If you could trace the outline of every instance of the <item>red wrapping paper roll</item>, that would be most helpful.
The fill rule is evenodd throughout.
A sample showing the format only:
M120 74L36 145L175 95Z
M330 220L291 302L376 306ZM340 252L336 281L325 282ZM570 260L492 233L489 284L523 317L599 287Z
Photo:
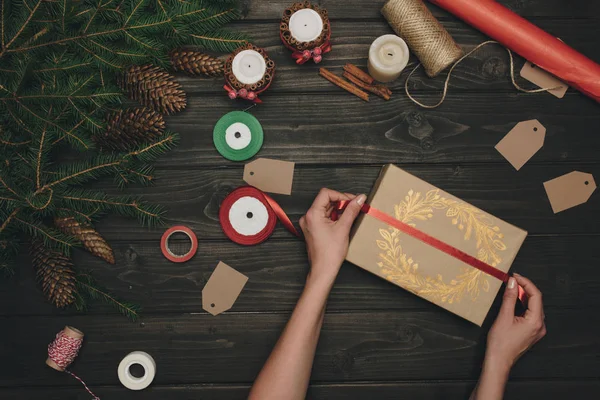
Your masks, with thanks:
M542 68L593 99L600 103L600 65L575 50L561 41L493 0L428 0L432 3L446 10L523 57Z

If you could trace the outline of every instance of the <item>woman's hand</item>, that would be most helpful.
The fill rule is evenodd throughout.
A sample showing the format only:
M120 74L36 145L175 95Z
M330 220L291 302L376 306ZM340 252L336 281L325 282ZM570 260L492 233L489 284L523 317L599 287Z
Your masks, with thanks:
M546 327L544 322L545 316L543 309L542 294L530 280L515 273L510 279L505 290L503 301L499 314L488 334L486 356L486 362L491 362L498 365L498 367L509 370L524 353L546 335ZM517 283L522 286L528 297L528 308L523 316L514 316L514 310L518 295Z
M329 189L323 188L316 197L311 207L300 220L300 225L305 237L308 255L312 267L308 278L328 283L332 285L347 254L349 241L349 233L352 225L366 199L365 194L357 196L349 194L340 193ZM335 203L344 200L351 201L337 221L332 221L330 217Z
M546 334L542 297L541 293L531 281L515 273L509 280L504 294L503 301L500 311L488 335L486 354L480 379L471 396L470 400L503 400L506 383L511 368L522 355ZM518 295L518 284L522 286L528 297L528 308L523 316L515 316L514 311Z

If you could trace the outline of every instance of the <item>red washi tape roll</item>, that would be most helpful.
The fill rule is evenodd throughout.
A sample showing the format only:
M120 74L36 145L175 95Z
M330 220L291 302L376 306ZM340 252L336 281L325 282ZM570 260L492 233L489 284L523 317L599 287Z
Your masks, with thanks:
M278 218L261 191L251 186L244 186L236 189L227 196L221 205L219 213L219 217L222 228L227 237L236 243L243 245L253 245L261 243L268 239L273 232Z
M179 263L188 261L196 254L198 246L197 238L193 231L189 228L184 226L174 226L165 231L161 239L161 249L164 256L169 260L173 262ZM169 238L175 233L182 233L186 235L190 239L191 243L191 247L189 251L185 254L181 255L177 255L172 252L169 247Z

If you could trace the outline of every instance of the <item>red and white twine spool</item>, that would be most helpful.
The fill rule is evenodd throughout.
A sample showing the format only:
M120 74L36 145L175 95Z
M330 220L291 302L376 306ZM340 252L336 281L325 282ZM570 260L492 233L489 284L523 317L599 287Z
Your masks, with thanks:
M82 345L84 333L75 328L67 326L61 331L58 333L55 338L48 346L48 357L46 361L46 364L56 370L67 373L79 381L93 398L95 400L100 400L100 398L91 391L82 379L66 368L75 360Z
M281 207L271 198L263 192L251 186L243 186L232 191L225 199L220 206L219 217L222 228L227 237L236 243L243 245L253 245L261 243L270 237L274 230L278 219L280 220L289 231L298 236L300 235Z

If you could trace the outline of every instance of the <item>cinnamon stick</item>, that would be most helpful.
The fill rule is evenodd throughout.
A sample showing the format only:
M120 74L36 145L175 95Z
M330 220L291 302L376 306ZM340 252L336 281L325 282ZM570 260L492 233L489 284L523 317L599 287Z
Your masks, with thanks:
M369 95L356 86L340 77L334 74L330 71L325 68L320 68L319 74L326 79L337 86L344 89L365 101L369 101Z
M348 63L343 67L344 71L358 78L362 81L368 84L373 84L374 80L375 79L361 69L352 64Z
M377 95L385 99L386 100L390 100L391 96L391 91L386 87L382 85L370 85L362 81L362 80L346 71L344 71L343 76L348 80L353 83L357 86L368 91Z

